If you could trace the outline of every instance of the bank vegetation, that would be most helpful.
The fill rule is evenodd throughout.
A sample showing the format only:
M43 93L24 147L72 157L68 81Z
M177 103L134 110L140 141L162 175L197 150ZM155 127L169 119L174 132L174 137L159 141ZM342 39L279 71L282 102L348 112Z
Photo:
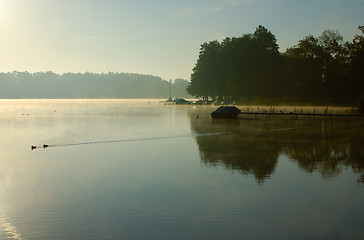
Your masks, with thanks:
M199 57L191 75L191 80L187 89L188 93L194 96L219 101L235 101L245 104L302 104L325 105L356 105L364 99L364 44L363 27L358 27L362 34L356 35L351 42L345 42L339 32L334 30L326 30L318 37L311 35L306 36L295 45L284 52L280 52L275 35L263 26L258 26L253 34L244 34L240 37L226 38L221 42L213 41L203 43L200 48Z

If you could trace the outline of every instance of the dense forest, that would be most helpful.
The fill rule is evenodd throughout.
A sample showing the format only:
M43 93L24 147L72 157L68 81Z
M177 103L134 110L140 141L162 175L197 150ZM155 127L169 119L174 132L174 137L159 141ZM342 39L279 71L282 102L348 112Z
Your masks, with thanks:
M160 78L155 76L130 73L116 73L110 72L106 74L84 73L65 73L60 75L53 72L42 72L34 73L13 71L8 73L0 73L0 98L58 98L169 98L169 82ZM176 79L171 85L171 92L173 97L187 98L192 97L185 92L189 81L181 79Z
M193 96L222 101L238 101L244 103L250 103L257 102L269 104L297 103L318 104L355 105L364 94L364 35L356 35L352 42L345 42L339 32L334 30L325 30L320 36L316 37L309 35L300 40L297 45L287 49L284 53L280 53L276 38L265 26L258 26L253 34L245 34L240 37L226 38L222 42L212 41L201 44L199 57L193 71L190 84L187 90ZM359 30L363 33L364 27L359 26Z

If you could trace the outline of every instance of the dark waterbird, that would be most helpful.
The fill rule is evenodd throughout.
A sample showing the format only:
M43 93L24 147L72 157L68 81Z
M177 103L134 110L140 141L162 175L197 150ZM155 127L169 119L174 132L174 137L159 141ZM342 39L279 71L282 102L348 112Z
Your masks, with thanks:
M35 145L31 145L31 150L33 150L41 147ZM49 145L47 144L43 144L42 148L44 149L49 147Z

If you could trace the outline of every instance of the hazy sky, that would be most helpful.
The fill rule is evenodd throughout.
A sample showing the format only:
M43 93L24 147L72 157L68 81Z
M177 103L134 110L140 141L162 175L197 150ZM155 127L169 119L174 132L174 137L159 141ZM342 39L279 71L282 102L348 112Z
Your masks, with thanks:
M334 29L339 31L347 41L351 41L355 34L361 34L357 29L357 25L364 25L364 0L0 0L0 72L8 72L13 70L34 72L43 71L53 71L57 73L70 72L84 72L88 71L97 73L113 71L156 75L164 79L189 78L198 57L200 45L204 42L215 40L220 41L226 37L238 37L245 33L253 33L258 25L262 25L269 29L276 37L281 51L296 44L300 39L310 34L317 36L325 29Z

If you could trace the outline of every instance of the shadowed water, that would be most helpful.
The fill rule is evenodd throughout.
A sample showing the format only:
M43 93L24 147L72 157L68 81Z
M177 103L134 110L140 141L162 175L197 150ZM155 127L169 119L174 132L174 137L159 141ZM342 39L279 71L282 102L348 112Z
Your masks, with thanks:
M363 119L285 118L254 118L231 120L212 120L209 114L217 107L207 106L175 106L165 105L154 100L0 100L0 154L0 238L19 239L362 239L364 235L362 228L363 216L364 184ZM30 145L40 146L31 152Z

